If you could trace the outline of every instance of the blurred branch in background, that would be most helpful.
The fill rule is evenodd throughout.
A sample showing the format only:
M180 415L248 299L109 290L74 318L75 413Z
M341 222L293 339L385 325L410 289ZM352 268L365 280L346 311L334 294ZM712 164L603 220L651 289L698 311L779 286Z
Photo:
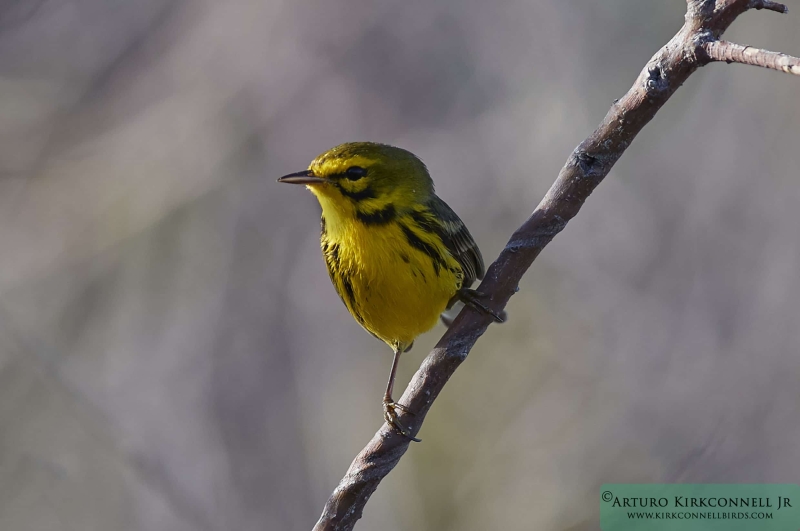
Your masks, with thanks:
M608 173L636 136L694 71L710 62L726 61L766 67L800 75L800 58L742 46L718 40L738 16L750 9L766 9L786 14L786 6L767 0L687 0L686 22L677 34L651 58L629 91L613 105L599 127L575 149L547 194L526 222L515 232L498 258L490 267L479 290L491 297L495 309L503 308L517 289L519 281L541 251L577 213L587 198ZM328 501L316 526L315 531L350 530L361 517L364 507L382 479L394 468L409 446L410 440L384 425L355 459ZM415 436L434 401L450 377L467 356L472 347L491 322L489 316L467 309L462 311L414 376L400 401L415 413L401 415L401 421Z

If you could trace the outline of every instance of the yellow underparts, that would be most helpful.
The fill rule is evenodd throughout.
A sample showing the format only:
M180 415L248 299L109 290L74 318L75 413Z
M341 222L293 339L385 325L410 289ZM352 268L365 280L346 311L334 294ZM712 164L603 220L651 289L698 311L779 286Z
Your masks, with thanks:
M439 236L421 228L409 214L395 213L391 204L384 204L381 210L372 209L373 217L361 216L366 222L357 217L355 207L338 201L334 204L323 195L317 194L323 209L323 229L321 244L332 282L351 314L368 331L394 348L405 351L417 336L433 327L451 299L462 285L463 274L460 265L450 254ZM379 217L381 212L388 213L384 218Z

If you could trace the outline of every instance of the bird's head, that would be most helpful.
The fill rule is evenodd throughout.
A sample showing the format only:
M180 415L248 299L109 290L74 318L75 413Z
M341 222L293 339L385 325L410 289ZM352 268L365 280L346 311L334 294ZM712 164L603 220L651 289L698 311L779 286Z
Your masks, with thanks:
M413 154L403 149L383 144L367 142L354 142L340 145L321 154L312 161L307 170L282 177L277 181L305 185L318 197L324 211L334 210L343 216L380 211L392 204L398 211L426 200L433 192L433 184L425 165Z

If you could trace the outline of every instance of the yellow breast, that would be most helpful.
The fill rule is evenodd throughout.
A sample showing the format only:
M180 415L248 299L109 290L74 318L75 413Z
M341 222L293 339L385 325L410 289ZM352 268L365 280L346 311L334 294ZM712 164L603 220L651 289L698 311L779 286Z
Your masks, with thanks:
M420 334L432 328L452 297L461 286L463 277L460 265L450 254L438 236L422 230L410 216L397 215L387 222L366 224L354 218L344 219L336 209L328 208L322 200L323 211L322 249L334 286L354 318L368 331L391 346L404 350Z

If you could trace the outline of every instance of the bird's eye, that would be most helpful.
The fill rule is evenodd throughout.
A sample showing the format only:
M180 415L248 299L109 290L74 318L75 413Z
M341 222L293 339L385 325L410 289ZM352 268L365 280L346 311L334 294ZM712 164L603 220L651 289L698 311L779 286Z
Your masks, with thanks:
M357 166L351 166L346 170L345 175L348 179L354 181L362 178L367 175L367 170L361 167Z

